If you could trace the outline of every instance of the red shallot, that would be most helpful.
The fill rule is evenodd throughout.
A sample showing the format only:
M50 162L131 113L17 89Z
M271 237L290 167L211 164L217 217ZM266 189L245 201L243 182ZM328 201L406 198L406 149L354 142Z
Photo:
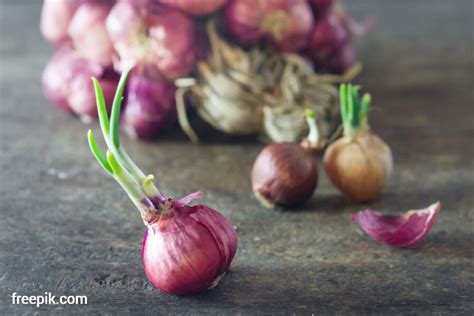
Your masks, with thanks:
M264 37L268 37L279 49L286 51L297 51L305 46L313 26L314 20L310 7L306 0L283 0L265 1L243 0L231 0L224 10L224 21L229 31L235 39L243 43L254 43Z
M120 59L120 63L116 66L120 69L126 66L135 65L139 68L145 67L163 75L169 79L174 79L185 75L191 71L198 57L197 33L196 28L192 20L178 10L151 2L146 2L119 1L112 9L106 21L107 29Z
M79 116L83 121L88 122L97 117L97 108L93 89L90 84L90 78L93 76L99 80L103 88L104 96L109 105L112 100L119 76L111 69L81 57L76 51L68 47L63 47L57 51L47 65L43 73L42 80L43 90L49 102L67 112L72 112Z
M113 103L109 122L106 106L101 87L97 80L93 79L101 128L108 149L105 155L98 146L91 131L88 132L88 139L91 150L100 165L120 184L139 211L146 226L146 231L142 246L142 254L144 269L148 280L155 286L163 291L173 294L180 295L200 292L217 285L222 276L229 268L237 249L237 234L231 223L220 213L205 205L188 205L192 200L201 197L201 193L197 192L180 199L175 199L160 192L154 184L152 175L146 176L135 164L120 145L119 131L119 121L122 96L129 71L125 69L120 80Z
M201 16L210 14L218 10L223 7L227 0L158 0L162 3L170 7L178 9L188 14L195 16Z
M125 132L132 138L148 139L156 137L164 128L174 122L176 118L175 95L176 88L173 84L160 77L156 78L144 72L141 72L137 69L130 74L130 78L126 88L126 92L127 97L124 104L124 109L122 114L121 125Z
M368 209L361 211L357 214L352 216L352 221L358 223L363 231L367 233L370 237L376 241L389 246L403 248L410 248L418 246L422 240L429 232L436 221L441 209L441 203L437 202L424 209L412 210L394 215L384 215L378 212Z
M113 45L108 35L105 25L105 21L111 8L111 5L106 3L95 3L85 3L79 6L68 27L68 33L73 43L74 47L82 56L106 66L111 64L114 53Z

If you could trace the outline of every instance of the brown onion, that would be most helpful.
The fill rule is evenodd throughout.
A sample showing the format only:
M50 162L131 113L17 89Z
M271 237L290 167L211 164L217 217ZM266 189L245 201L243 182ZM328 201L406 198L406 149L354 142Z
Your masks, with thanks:
M358 88L351 85L341 85L341 110L344 126L344 136L329 146L324 155L324 163L326 172L334 185L343 193L352 199L359 201L365 201L373 199L382 191L392 171L393 165L393 160L391 151L387 144L370 130L367 123L368 110L370 103L370 97L367 93L360 100L358 94Z
M251 177L253 191L258 200L266 207L274 207L277 205L288 207L300 205L309 199L313 193L318 183L318 174L317 151L319 144L319 138L315 121L315 111L307 111L308 121L310 128L310 133L307 139L303 140L300 144L288 143L289 142L271 144L265 147L259 154L253 166Z

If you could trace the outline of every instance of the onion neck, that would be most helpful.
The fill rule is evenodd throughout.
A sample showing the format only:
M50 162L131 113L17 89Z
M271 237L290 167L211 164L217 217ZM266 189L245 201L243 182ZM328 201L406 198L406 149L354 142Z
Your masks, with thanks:
M109 119L102 90L98 81L94 77L93 79L99 118L101 128L107 148L106 156L104 155L95 141L92 131L88 131L88 139L91 150L97 160L104 170L116 180L126 192L139 211L145 223L158 219L162 212L164 203L168 200L158 189L153 182L153 175L146 176L138 167L123 149L120 143L119 131L120 111L123 93L130 70L128 67L123 72L116 91L109 122Z
M339 90L340 104L340 108L344 131L344 136L352 138L361 131L365 131L369 130L368 119L368 114L371 103L371 97L367 93L360 97L359 94L360 87L349 84L341 84Z
M319 148L320 144L320 139L319 132L316 121L316 113L315 111L310 109L306 109L305 112L305 116L307 124L309 128L309 132L307 137L301 142L301 146L304 148L311 150L316 150Z

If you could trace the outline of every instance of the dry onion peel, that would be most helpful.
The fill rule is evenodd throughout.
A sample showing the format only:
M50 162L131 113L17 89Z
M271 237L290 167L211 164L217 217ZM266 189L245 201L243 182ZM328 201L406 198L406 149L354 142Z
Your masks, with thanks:
M254 48L248 52L221 39L216 30L215 22L211 21L207 27L211 49L208 59L197 63L197 78L181 78L175 82L178 87L177 98L178 115L181 126L192 141L197 142L198 137L191 127L186 117L185 104L186 96L201 118L217 129L226 133L239 135L246 134L262 134L268 137L271 141L278 142L286 141L293 142L299 141L309 131L304 116L305 108L316 110L322 138L326 138L334 129L339 110L337 103L338 97L337 91L331 83L350 81L360 71L361 65L357 64L341 76L333 75L321 75L314 73L310 64L303 58L295 54L285 54Z
M441 204L439 201L424 209L412 210L394 215L384 215L376 211L368 209L362 211L352 216L352 222L358 223L363 231L369 236L376 241L389 246L403 248L410 248L418 246L423 239L429 232L436 221L441 209Z

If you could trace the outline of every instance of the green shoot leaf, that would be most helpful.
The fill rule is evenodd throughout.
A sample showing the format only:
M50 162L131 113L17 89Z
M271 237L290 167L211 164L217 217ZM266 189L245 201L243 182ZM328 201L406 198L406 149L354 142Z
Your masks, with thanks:
M316 111L312 109L305 109L304 113L306 118L306 119L315 120L317 116Z
M96 97L96 101L98 110L98 113L101 129L105 139L107 139L109 134L109 122L106 104L105 105L105 100L102 89L97 79L96 78L92 78L95 93Z
M123 93L131 68L126 68L123 72L120 79L116 92L113 103L112 108L111 119L110 132L110 136L113 144L116 148L120 148L119 128L120 112L122 100Z
M113 171L107 160L103 154L95 141L93 134L91 130L89 130L88 133L88 142L91 150L94 156L98 162L106 172L113 176Z

